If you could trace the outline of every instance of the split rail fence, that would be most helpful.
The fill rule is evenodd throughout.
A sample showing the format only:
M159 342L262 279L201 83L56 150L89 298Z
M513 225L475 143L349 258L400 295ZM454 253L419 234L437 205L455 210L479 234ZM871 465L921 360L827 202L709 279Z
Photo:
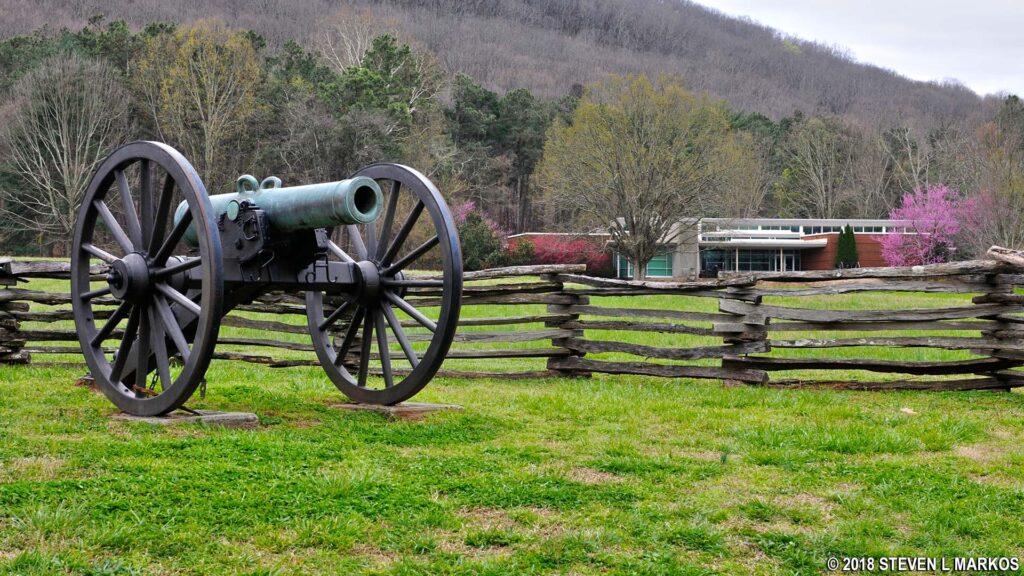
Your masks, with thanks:
M882 389L1009 389L1024 385L1024 325L1024 296L1015 289L1024 284L1024 257L1018 252L993 248L993 259L901 268L869 268L805 272L731 274L715 279L684 282L636 281L588 277L575 265L510 267L467 273L460 330L440 376L466 377L539 378L553 376L587 376L594 373L628 374L675 378L706 378L760 385ZM67 290L67 262L0 259L0 363L65 364L82 365ZM270 294L229 314L224 320L215 359L251 362L273 367L318 366L308 338L302 297L289 294ZM955 295L936 307L897 308L850 306L849 294L873 304L902 295L920 296L935 293ZM428 307L439 295L429 289L414 289L406 296L417 308ZM784 372L783 378L770 379L770 372ZM862 375L868 372L886 374L884 378Z

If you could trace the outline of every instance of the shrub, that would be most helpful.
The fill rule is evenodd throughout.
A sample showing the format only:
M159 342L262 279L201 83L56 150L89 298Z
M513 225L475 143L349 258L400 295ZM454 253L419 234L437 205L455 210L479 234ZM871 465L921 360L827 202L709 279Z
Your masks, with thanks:
M852 268L858 265L859 259L854 232L851 226L848 223L839 237L835 262L836 268Z
M533 247L528 243L520 243L513 247L508 246L505 240L506 234L496 223L475 207L475 203L471 201L453 205L452 213L458 228L463 254L463 263L465 271L472 271L497 267L530 264L533 260Z
M533 238L532 245L534 254L533 262L537 264L586 264L588 274L595 276L613 276L611 254L605 249L602 242L586 238L568 238L556 236L538 236ZM524 241L519 244L528 244Z

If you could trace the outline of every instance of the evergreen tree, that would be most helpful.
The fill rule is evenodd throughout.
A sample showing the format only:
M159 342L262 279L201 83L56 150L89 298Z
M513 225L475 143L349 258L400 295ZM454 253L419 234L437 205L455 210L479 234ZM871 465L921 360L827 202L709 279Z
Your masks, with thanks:
M847 224L839 236L835 264L836 268L852 268L858 266L859 258L854 233L851 226Z

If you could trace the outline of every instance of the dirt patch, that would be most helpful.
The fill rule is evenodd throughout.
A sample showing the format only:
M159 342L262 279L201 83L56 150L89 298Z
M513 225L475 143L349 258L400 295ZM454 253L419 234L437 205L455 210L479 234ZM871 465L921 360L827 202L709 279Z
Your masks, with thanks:
M510 555L511 551L506 546L485 546L479 547L466 545L460 535L456 534L454 539L442 539L438 545L438 549L446 553L453 554L472 559L491 558Z
M6 464L0 466L0 479L7 477L22 480L44 481L56 479L65 462L63 459L46 456L35 457L14 458Z
M673 458L688 458L705 461L721 462L724 454L726 455L727 460L741 459L741 455L734 453L727 453L711 451L694 451L692 452L677 452L673 453Z
M469 524L476 528L487 529L500 529L505 530L517 527L519 523L512 519L505 510L496 508L475 508L460 511L456 514L465 521L464 525Z
M959 445L953 449L954 454L974 461L981 464L988 464L1001 459L1005 456L1008 450L1001 447L984 444Z
M394 563L399 557L398 553L382 550L376 547L364 544L355 547L351 549L350 554L368 560L375 568L381 568L386 567Z
M589 468L574 468L569 471L568 475L569 479L583 484L592 485L596 485L621 482L622 478L617 475L607 472L596 470Z
M806 508L812 508L817 510L827 517L835 507L835 504L820 496L808 493L799 493L791 495L783 495L776 498L777 502L783 506L787 507Z
M968 477L973 481L978 483L1000 488L1020 490L1024 484L1020 479L1011 477L1002 473L992 473L990 474L972 474Z

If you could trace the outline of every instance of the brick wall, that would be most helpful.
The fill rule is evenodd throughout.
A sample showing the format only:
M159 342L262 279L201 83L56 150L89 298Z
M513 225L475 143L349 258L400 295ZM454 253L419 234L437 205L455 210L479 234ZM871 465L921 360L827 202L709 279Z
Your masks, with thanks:
M828 243L824 248L806 250L802 251L802 265L804 270L814 270L833 269L835 265L835 259L838 247L838 233L803 236L806 240L827 238ZM881 245L873 234L855 234L860 267L874 267L887 266L881 254Z

